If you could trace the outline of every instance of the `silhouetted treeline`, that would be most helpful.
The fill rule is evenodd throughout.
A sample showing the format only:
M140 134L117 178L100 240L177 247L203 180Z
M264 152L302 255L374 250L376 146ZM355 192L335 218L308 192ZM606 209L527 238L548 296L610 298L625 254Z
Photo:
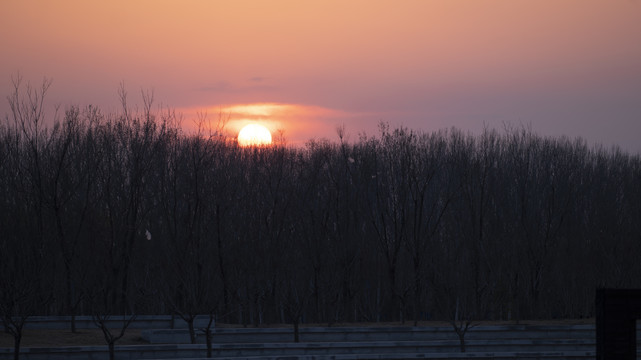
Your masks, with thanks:
M53 127L44 128L39 114L28 107L9 114L0 131L0 310L7 321L23 315L177 314L186 317L200 313L216 314L219 321L249 324L410 320L579 318L592 316L595 287L641 287L641 159L616 149L590 148L581 140L542 137L523 129L499 131L487 130L477 137L458 130L425 133L382 125L378 135L346 142L340 129L337 142L313 141L301 148L282 147L243 148L215 133L184 134L171 111L154 114L147 105L142 111L105 116L96 108L69 107Z

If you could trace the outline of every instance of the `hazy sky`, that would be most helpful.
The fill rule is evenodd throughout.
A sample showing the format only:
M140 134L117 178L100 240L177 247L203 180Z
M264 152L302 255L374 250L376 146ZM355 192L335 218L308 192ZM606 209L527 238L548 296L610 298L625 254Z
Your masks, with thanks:
M52 1L0 0L0 89L5 96L11 92L11 76L18 73L36 85L44 76L54 79L47 105L97 105L107 112L118 110L118 84L124 82L132 103L141 103L140 89L154 89L156 104L172 107L189 118L202 109L214 115L222 109L232 115L230 131L237 131L239 124L255 120L265 123L271 130L282 129L289 142L298 143L315 136L336 140L336 125L343 124L353 140L362 132L374 135L381 120L419 130L430 131L454 126L477 133L485 126L502 129L505 123L529 126L542 135L582 136L591 143L616 144L627 150L641 153L641 2L632 0L514 0L326 1L137 1ZM8 105L2 96L0 114L8 113ZM271 104L258 108L251 104Z

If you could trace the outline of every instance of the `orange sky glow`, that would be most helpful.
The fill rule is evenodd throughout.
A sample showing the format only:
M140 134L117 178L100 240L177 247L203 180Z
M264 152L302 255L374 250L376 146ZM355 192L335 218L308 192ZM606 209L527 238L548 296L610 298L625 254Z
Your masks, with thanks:
M640 0L481 0L477 1L449 0L250 1L244 0L200 1L69 1L8 0L0 3L0 94L7 96L11 90L11 76L19 73L34 85L46 77L53 79L47 105L98 105L105 112L118 111L117 88L123 81L133 103L142 103L139 89L153 89L157 105L172 107L189 119L200 110L216 116L221 110L230 116L228 132L237 132L243 124L256 120L269 128L275 137L281 129L289 144L303 144L312 137L337 140L336 127L343 124L354 141L360 133L375 135L380 120L422 131L433 131L453 126L476 133L486 126L501 129L505 124L528 125L539 134L578 136L609 146L616 144L630 151L641 152L641 15ZM0 102L0 116L10 112L7 102Z
M364 115L319 107L293 104L265 103L255 103L253 104L240 104L204 109L197 107L177 110L186 118L197 118L197 113L206 112L208 118L214 125L218 124L219 119L225 121L224 134L229 137L235 137L244 126L251 123L256 123L264 126L269 129L275 139L282 135L287 145L303 145L310 139L337 139L336 126L344 126L346 122L358 122ZM185 122L183 126L187 129L195 130L197 124Z

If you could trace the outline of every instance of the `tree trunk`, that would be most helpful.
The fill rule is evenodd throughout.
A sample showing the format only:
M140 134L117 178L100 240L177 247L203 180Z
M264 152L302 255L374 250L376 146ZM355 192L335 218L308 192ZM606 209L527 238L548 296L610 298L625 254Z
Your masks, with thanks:
M71 316L70 323L70 328L72 333L76 333L75 309L73 295L73 289L71 275L71 266L67 260L65 262L65 273L66 293L67 291L66 298L67 303L66 306L70 316Z
M313 284L314 292L315 308L316 322L321 322L321 318L322 318L321 314L320 305L320 293L318 276L318 272L315 267L314 270L314 277Z
M115 358L115 341L112 341L108 343L109 353L109 358L110 360L114 360Z
M194 326L194 321L195 317L193 316L189 316L187 320L188 327L189 331L190 340L191 344L195 344L196 342L196 336Z
M21 337L22 337L21 331L16 331L14 335L14 360L19 360L20 352Z
M465 337L465 331L459 331L458 334L460 345L461 352L466 352Z
M294 327L294 342L298 343L299 341L300 343L299 334L299 319L300 318L296 317L293 323Z
M414 262L414 319L414 323L413 323L415 327L418 325L420 309L421 299L421 294L422 290L420 274L420 262L415 257Z
M211 358L212 356L212 340L213 336L212 329L212 323L215 327L214 317L216 316L212 313L210 313L209 316L209 320L207 325L205 329L207 352L207 358Z
M226 321L229 308L229 293L228 280L226 275L224 258L225 260L225 254L223 250L223 241L221 231L220 206L216 204L217 243L218 257L219 270L222 283L223 305L223 316L222 321Z
M210 329L208 328L207 327L206 334L206 338L207 354L207 358L212 358L212 333Z
M400 302L398 298L398 293L396 288L397 284L396 279L396 260L388 260L388 271L390 290L390 312L393 316L389 319L392 321L396 320L393 315L398 311L399 317L399 321L403 322L404 321Z

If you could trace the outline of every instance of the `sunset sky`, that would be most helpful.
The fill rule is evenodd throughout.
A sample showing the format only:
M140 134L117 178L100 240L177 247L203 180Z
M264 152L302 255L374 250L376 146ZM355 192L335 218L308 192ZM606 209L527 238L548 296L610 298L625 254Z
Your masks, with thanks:
M10 112L5 98L11 91L11 76L19 73L34 85L46 77L54 79L46 105L98 105L105 113L118 111L117 87L123 81L133 104L141 104L140 89L154 90L156 105L170 106L190 120L198 110L216 117L220 110L230 115L229 132L235 133L243 123L261 122L275 134L280 129L289 143L302 144L311 137L337 140L336 127L343 124L352 141L361 133L375 136L380 120L427 132L454 126L477 134L485 126L503 130L504 125L529 126L538 134L580 136L608 147L615 144L633 152L641 152L641 0L527 0L313 1L134 1L54 1L0 0L0 115Z

